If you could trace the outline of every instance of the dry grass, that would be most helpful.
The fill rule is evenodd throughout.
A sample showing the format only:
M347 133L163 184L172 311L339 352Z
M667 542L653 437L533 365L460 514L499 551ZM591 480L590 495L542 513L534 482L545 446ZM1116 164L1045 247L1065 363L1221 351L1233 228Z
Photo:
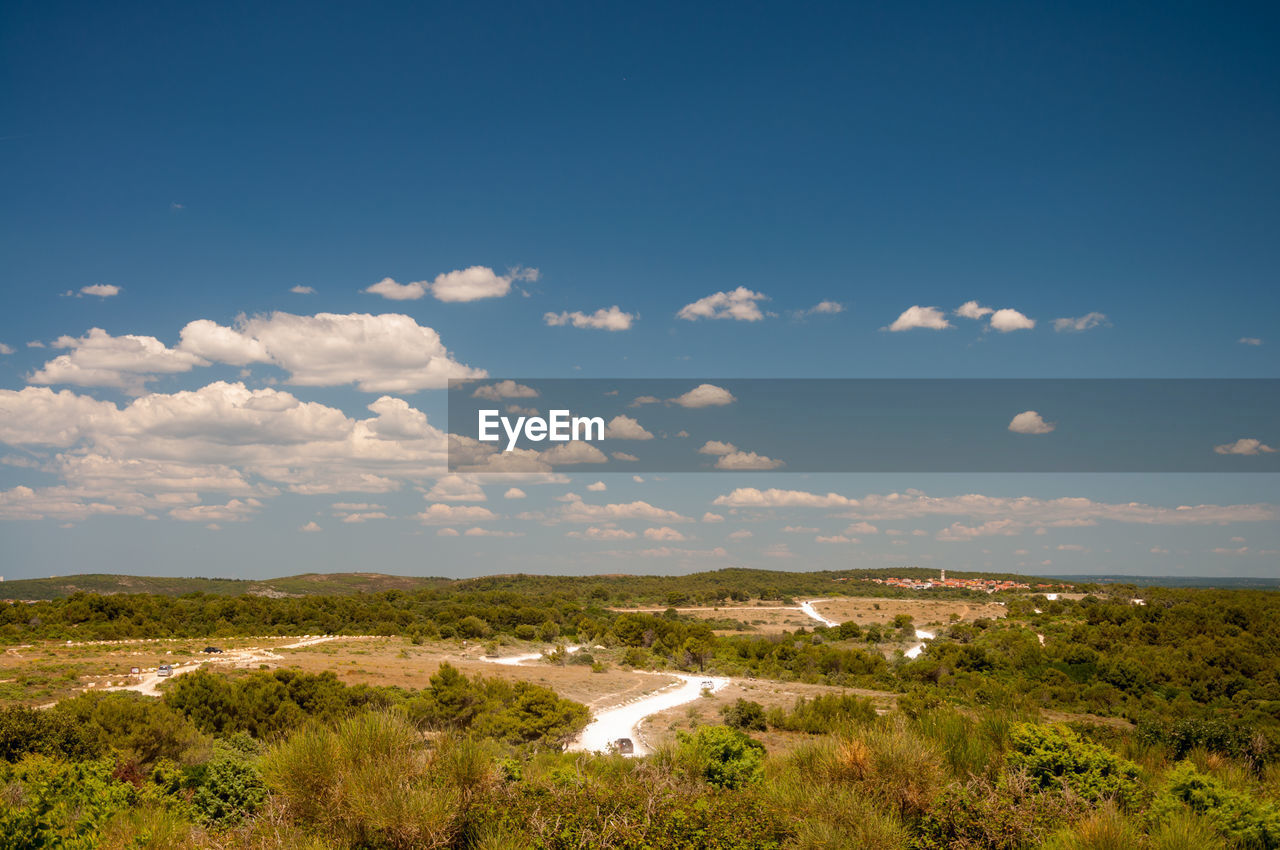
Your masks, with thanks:
M811 699L816 696L832 694L853 694L870 697L882 712L896 707L896 695L889 692L793 682L779 682L767 680L736 680L711 696L649 716L641 723L641 731L649 745L657 746L673 738L680 731L690 731L700 726L724 723L720 709L740 698L758 702L767 709L776 707L791 710L798 698ZM750 735L764 743L770 752L786 752L813 739L809 734L772 729L764 732L752 731Z
M954 600L874 598L855 598L828 598L814 604L820 614L838 622L853 621L863 626L889 623L900 613L912 616L917 626L932 624L946 625L955 619L961 621L982 618L1003 618L1006 613L1004 606L994 603ZM753 602L709 607L676 607L679 614L702 619L735 619L751 626L750 632L769 634L814 627L815 621L796 606L783 606L775 601L757 600ZM655 607L619 608L613 610L643 613L660 613L668 609ZM735 634L743 631L717 630L717 634Z
M177 664L198 659L211 660L200 651L211 644L226 650L257 648L271 650L292 641L296 638L199 638L80 643L48 642L8 647L0 652L0 704L44 704L73 696L85 689L98 689L128 682L131 667L154 668L161 664Z
M675 679L634 673L612 666L604 673L592 673L590 666L537 664L522 666L504 666L481 660L487 649L477 642L441 641L415 646L402 637L343 638L294 649L280 649L294 638L191 640L69 646L51 641L0 654L0 704L46 704L84 692L127 682L132 665L144 668L200 660L210 661L214 669L233 673L266 668L285 667L313 673L332 671L343 683L423 688L442 663L449 662L468 674L531 682L553 688L563 696L601 709L665 687ZM281 658L235 666L212 661L199 651L210 644L229 650L252 648L270 649ZM499 655L514 655L540 651L545 645L514 643L498 648ZM609 660L613 653L596 651L596 657Z
M814 603L814 607L821 614L837 622L853 621L861 625L883 624L891 622L898 614L906 614L912 617L917 627L925 627L930 624L948 624L954 617L961 621L983 618L1003 618L1006 614L1005 607L996 603L960 600L850 598L836 598Z
M751 627L745 630L717 630L717 634L762 633L767 634L794 631L802 627L811 628L816 622L796 606L783 606L776 601L758 601L710 607L700 606L675 608L680 614L703 619L730 619L739 621ZM636 608L614 608L615 611L656 614L669 609L659 607L640 607Z

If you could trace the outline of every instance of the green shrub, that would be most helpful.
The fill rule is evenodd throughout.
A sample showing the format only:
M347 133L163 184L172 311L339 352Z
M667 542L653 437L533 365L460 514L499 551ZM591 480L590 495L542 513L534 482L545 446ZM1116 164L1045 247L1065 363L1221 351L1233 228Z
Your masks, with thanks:
M103 748L98 740L80 724L62 712L40 711L25 707L0 708L0 761L13 762L28 754L39 754L62 757L75 761L89 760L102 754Z
M589 711L581 704L561 698L551 689L528 682L478 677L470 678L451 665L445 664L429 679L429 686L405 705L409 715L414 721L433 728L464 731L477 736L493 738L515 744L531 744L558 748L578 734L589 721Z
M1042 788L1065 787L1087 800L1115 799L1122 807L1133 807L1143 795L1139 766L1116 755L1100 745L1085 741L1069 729L1029 723L1015 724L1010 736L1010 750L1005 758L1010 768L1023 770Z
M1023 773L1017 772L994 784L986 779L976 779L964 784L955 784L946 789L932 804L921 821L913 845L918 850L940 850L945 847L960 850L1018 850L1037 846L1061 824L1074 818L1082 811L1084 804L1079 798L1041 789Z
M75 723L94 740L102 752L114 748L126 761L133 762L144 772L160 761L165 759L190 765L207 757L210 741L179 713L174 711L162 702L135 692L112 692L108 693L89 693L59 703L52 711Z
M468 846L508 849L528 847L543 850L639 850L646 847L667 850L772 850L781 846L789 831L777 811L749 792L728 792L702 784L690 786L638 760L616 759L626 763L598 778L592 772L613 760L592 756L583 761L581 771L559 768L551 772L564 778L517 782L478 802L468 815Z
M237 823L246 815L255 812L266 799L266 788L258 768L253 762L224 751L200 767L198 782L194 786L190 801L199 818L208 823L221 826Z
M728 726L745 731L765 731L767 727L764 708L759 702L738 698L735 702L721 707L720 712Z
M809 699L798 697L790 713L779 709L772 709L767 716L769 724L778 729L813 734L825 734L853 724L864 724L873 721L877 716L874 706L870 700L855 695L825 694Z
M764 745L740 731L726 726L704 726L691 733L678 732L673 761L688 772L717 787L731 789L740 788L759 780L765 751Z
M128 806L137 797L134 788L113 778L114 763L105 759L73 763L53 759L40 755L31 755L12 765L0 764L0 850L29 850L33 848L58 848L62 850L87 850L97 846L98 828L114 815Z
M1200 773L1193 764L1184 761L1171 770L1152 806L1151 817L1154 823L1162 823L1189 809L1234 844L1250 848L1280 848L1280 812L1275 803L1259 801L1242 792L1230 789L1213 777Z

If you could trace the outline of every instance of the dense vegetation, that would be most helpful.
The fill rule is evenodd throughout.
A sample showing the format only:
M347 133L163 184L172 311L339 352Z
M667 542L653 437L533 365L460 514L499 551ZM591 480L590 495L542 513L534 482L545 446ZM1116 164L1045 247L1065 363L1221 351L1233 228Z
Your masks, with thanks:
M205 686L159 701L123 694L79 698L45 713L13 708L0 713L0 739L6 746L0 769L0 847L367 848L899 848L1280 848L1280 770L1248 757L1221 757L1197 747L1181 759L1173 747L1083 724L1053 726L1001 710L959 711L945 706L878 717L854 698L802 703L764 719L744 701L728 713L738 726L805 729L790 751L771 754L749 733L733 726L699 726L645 759L563 753L537 735L514 736L449 715L444 706L484 688L481 681L460 685L455 670L428 688L436 714L416 712L415 701L428 695L347 693L324 677L280 684L333 697L302 703L292 722L267 735L225 730L274 715L265 704L209 735L217 720L185 712Z
M0 850L10 847L697 847L1072 848L1280 847L1280 594L1263 591L1105 588L1076 601L1005 594L1007 618L931 626L938 638L915 660L896 651L911 641L915 626L905 614L877 627L841 626L775 634L715 634L715 621L614 609L661 594L661 604L786 597L817 578L771 587L779 574L729 571L696 577L681 591L655 580L504 577L407 591L298 597L75 594L62 600L0 606L0 639L11 643L174 634L203 637L334 632L399 634L413 641L587 643L620 665L896 691L897 710L879 716L871 701L846 692L799 700L784 710L739 698L722 709L723 725L697 727L643 760L560 752L587 721L587 709L537 685L468 676L445 664L421 690L345 685L336 676L275 669L228 675L194 671L172 681L161 700L126 693L86 694L42 712L18 707L0 711ZM884 591L844 582L842 592ZM788 745L769 752L759 737Z
M0 591L3 597L27 601L65 598L80 593L105 595L124 594L146 594L167 596L208 595L259 595L271 597L351 594L441 590L458 592L506 590L529 594L579 594L584 580L578 577L513 574L464 579L360 573L316 573L261 580L129 576L105 574L87 574L5 582ZM736 592L757 596L771 594L813 594L829 592L833 580L855 580L888 575L926 579L936 576L936 571L917 568L897 568L890 570L849 570L802 573L735 568L679 576L646 576L624 575L591 577L589 589L593 597L657 605L671 599L705 602ZM1013 579L1020 578L1011 574L963 572L954 577Z
M417 639L508 639L591 642L626 648L625 663L642 669L665 667L906 691L924 689L948 700L980 705L1009 703L1122 717L1144 726L1145 734L1195 740L1208 736L1216 749L1233 752L1268 745L1253 738L1255 731L1274 740L1280 727L1280 593L1150 588L1141 592L1145 605L1130 604L1134 589L1116 588L1072 602L1006 594L1009 618L946 626L928 653L908 663L886 661L881 644L910 636L910 625L825 628L779 636L713 634L718 623L684 617L672 610L656 615L614 610L612 606L642 598L674 579L641 577L564 580L552 577L498 577L464 582L446 589L293 598L82 594L34 604L0 604L0 642L16 643L42 639L71 640L325 633L406 635ZM741 570L696 575L672 603L782 597L795 588L760 587L786 574ZM844 582L840 592L885 591L881 586ZM802 574L795 585L813 585L818 578ZM1212 729L1186 725L1192 721L1224 724Z

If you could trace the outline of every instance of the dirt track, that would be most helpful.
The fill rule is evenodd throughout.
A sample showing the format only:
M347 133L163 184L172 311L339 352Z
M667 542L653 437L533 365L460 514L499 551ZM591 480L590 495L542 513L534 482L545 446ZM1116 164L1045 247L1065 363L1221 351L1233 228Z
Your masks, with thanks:
M211 654L207 658L193 660L172 665L172 676L166 677L159 676L159 668L142 668L142 673L137 682L100 689L109 691L126 690L135 691L151 696L160 696L159 685L168 679L194 671L206 665L237 667L282 660L284 656L279 655L276 650L299 648L338 639L334 636L305 636L292 643L268 649L254 647Z

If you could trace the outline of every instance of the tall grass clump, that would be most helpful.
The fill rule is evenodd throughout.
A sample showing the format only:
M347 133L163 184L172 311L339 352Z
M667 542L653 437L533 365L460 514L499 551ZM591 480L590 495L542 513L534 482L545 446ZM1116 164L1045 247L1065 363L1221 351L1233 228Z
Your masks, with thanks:
M1227 850L1228 845L1225 839L1214 829L1212 824L1189 810L1169 812L1150 833L1147 845L1148 850Z
M431 752L420 733L400 716L387 712L366 712L343 719L333 726L308 725L271 750L263 760L263 773L290 821L340 845L373 848L428 848L449 846L460 830L464 806L469 795L492 780L493 767L485 752L471 742L442 737Z
M952 775L963 782L974 777L992 776L997 769L1002 755L1000 746L977 728L976 722L954 709L946 708L922 714L913 725L920 734L937 744Z
M945 780L942 756L936 744L915 732L904 718L883 718L877 722L799 747L771 768L767 785L772 798L792 811L813 809L812 805L802 805L806 798L824 807L836 800L842 789L852 792L852 796L876 803L881 811L892 813L892 822L916 820L926 811ZM896 827L886 826L885 834L896 834Z
M1112 801L1108 801L1094 812L1071 826L1055 834L1043 845L1042 850L1133 850L1146 847L1145 838L1141 832Z

